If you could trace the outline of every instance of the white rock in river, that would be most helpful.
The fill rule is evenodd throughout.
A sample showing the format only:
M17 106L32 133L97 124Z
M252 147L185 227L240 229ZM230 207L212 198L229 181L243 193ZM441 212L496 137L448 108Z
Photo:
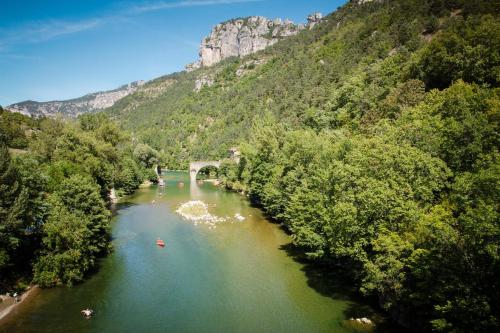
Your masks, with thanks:
M372 321L369 319L365 317L363 317L362 319L361 317L361 322L363 322L365 324L372 324Z

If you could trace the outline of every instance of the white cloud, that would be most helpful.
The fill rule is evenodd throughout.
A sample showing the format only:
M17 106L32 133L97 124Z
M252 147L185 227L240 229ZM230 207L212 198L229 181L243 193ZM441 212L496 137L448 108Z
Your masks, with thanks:
M42 60L42 57L38 56L27 55L23 54L9 53L4 53L0 52L0 59L3 58L18 60Z
M163 1L147 3L143 5L135 6L129 9L129 13L137 14L146 12L177 8L188 7L208 6L236 4L240 3L257 2L264 1L262 0L184 0L186 1L171 2Z
M132 6L126 8L114 15L103 16L77 21L52 20L39 22L34 22L9 30L0 31L0 52L6 52L13 44L37 43L51 40L58 37L94 29L108 22L130 18L132 16L154 11L164 10L176 8L205 6L228 5L234 4L265 1L263 0L184 0L175 2L160 1L144 3L143 5Z
M34 41L42 41L47 40L63 35L71 34L92 29L98 26L102 23L102 19L89 19L91 20L79 21L75 22L53 21L46 22L41 25L30 30L26 31L27 37Z
M88 19L90 20L74 21L75 22L55 20L40 22L36 22L11 30L7 30L2 34L0 36L0 51L5 50L12 44L23 43L37 43L53 39L60 36L72 34L92 29L103 23L102 19Z

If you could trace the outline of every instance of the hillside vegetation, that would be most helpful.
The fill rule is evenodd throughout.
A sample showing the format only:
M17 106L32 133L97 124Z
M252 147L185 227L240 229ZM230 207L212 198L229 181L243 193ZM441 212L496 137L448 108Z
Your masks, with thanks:
M497 332L500 328L500 231L499 208L500 179L499 148L500 68L500 25L497 1L388 0L358 4L351 2L328 16L312 30L304 31L261 52L241 59L229 59L213 67L170 75L148 83L138 92L126 97L106 111L141 140L161 151L164 164L171 168L186 167L189 159L208 159L224 157L229 146L240 145L244 157L238 165L227 162L222 166L222 180L226 186L246 193L274 219L288 228L295 244L311 260L328 265L331 270L346 270L362 294L375 297L383 308L402 324L420 331L473 332ZM213 85L194 90L196 79L213 79Z
M449 1L431 1L389 1L361 5L349 4L328 16L312 30L303 32L261 52L241 59L237 58L228 59L215 66L190 72L180 72L150 81L137 92L122 99L107 111L120 123L157 150L165 150L167 168L178 168L180 162L185 169L188 159L225 157L229 147L249 138L254 120L269 112L289 128L335 129L347 125L358 128L378 121L378 106L397 85L416 78L426 83L426 89L443 88L459 78L472 82L496 84L498 77L498 50L495 39L498 25L492 1L463 1L451 6ZM205 86L198 92L194 91L196 80L205 77L215 80L212 86ZM246 74L237 76L238 69Z

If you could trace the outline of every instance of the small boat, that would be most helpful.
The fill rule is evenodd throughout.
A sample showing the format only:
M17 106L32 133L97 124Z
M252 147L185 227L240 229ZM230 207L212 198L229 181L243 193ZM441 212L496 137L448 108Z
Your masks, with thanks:
M164 186L165 184L164 179L162 178L160 178L158 182L159 186Z
M161 247L164 247L165 245L164 241L160 239L157 239L156 244L157 245Z

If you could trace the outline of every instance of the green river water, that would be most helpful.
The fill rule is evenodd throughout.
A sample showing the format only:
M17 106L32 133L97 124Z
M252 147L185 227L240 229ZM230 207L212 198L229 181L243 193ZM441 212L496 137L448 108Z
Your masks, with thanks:
M164 175L167 185L163 188L154 186L138 190L136 194L122 200L113 221L114 251L102 261L98 271L82 284L71 288L58 288L43 290L27 302L21 304L0 328L0 332L186 332L359 332L364 330L347 319L354 313L362 316L364 307L346 297L340 292L325 292L304 268L283 250L291 240L278 226L266 220L258 209L251 207L245 197L216 187L209 183L189 185L188 173L169 172ZM179 205L190 200L202 200L207 203L211 214L230 218L213 229L187 221L175 212ZM88 307L96 310L92 319L85 319L79 311ZM155 241L159 236L167 243L165 248L156 247ZM234 214L241 214L245 221L234 220ZM181 180L186 186L179 186Z

